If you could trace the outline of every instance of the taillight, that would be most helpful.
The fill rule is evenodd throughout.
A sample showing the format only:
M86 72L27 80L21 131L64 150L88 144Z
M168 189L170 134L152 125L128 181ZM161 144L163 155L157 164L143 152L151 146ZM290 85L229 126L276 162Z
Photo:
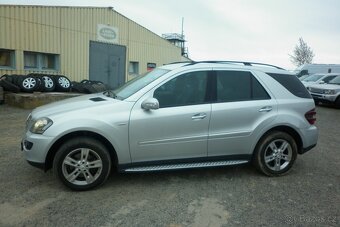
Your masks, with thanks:
M316 113L315 109L311 109L313 110L308 111L305 115L306 120L312 125L315 124L316 120Z

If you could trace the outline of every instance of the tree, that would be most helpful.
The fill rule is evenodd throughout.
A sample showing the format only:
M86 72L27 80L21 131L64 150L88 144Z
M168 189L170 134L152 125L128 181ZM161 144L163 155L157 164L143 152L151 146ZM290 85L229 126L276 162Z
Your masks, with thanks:
M289 55L291 59L291 62L298 67L304 64L311 64L315 55L314 54L312 50L302 38L300 36L299 41L300 42L296 45L294 50L293 55Z

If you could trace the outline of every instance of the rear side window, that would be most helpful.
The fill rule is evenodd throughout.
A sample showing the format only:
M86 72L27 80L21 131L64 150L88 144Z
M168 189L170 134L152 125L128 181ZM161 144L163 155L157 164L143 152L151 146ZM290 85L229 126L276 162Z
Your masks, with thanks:
M289 91L294 95L298 97L305 98L312 98L310 94L305 87L301 82L295 75L284 74L266 73L269 75L277 81Z
M250 72L240 71L217 71L217 102L229 102L242 101L257 100L261 100L270 99L270 97L263 87L257 80Z

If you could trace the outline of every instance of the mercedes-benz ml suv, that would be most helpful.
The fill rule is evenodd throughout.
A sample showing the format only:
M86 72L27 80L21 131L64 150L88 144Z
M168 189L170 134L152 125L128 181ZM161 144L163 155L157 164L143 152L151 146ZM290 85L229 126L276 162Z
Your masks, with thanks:
M318 131L315 125L316 115L314 102L310 94L296 76L278 67L257 63L224 61L198 62L176 63L163 66L132 80L115 90L73 98L36 108L28 117L25 135L22 141L22 148L28 162L45 170L52 169L61 182L73 190L87 190L103 184L113 169L124 172L171 170L187 168L218 167L252 162L259 171L269 176L279 176L287 173L291 168L298 154L302 154L315 146L317 142Z

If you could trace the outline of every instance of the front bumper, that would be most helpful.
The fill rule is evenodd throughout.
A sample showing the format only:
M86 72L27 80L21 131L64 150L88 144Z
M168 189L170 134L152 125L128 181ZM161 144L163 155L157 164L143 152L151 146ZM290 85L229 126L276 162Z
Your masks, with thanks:
M25 135L21 142L21 148L24 154L27 161L33 166L40 168L45 169L45 165L46 157L50 148L53 143L53 137L49 137L42 135L38 134L34 134L28 131Z
M334 103L337 97L337 95L329 95L325 94L311 93L311 95L315 101L318 101L328 103Z

